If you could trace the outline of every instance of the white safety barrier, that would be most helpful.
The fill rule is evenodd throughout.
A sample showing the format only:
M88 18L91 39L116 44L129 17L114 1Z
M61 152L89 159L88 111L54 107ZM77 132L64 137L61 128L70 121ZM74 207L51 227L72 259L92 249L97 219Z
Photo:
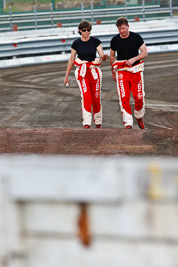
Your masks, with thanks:
M42 56L38 56L19 58L15 58L3 60L0 60L0 68L4 68L17 67L29 65L41 64L54 63L62 62L66 62L69 60L70 56L70 54L68 53L64 53L60 54L48 55ZM178 44L169 44L167 45L163 45L151 46L147 47L148 51L149 54L156 53L175 52L177 52L178 50ZM110 54L110 51L104 49L105 54Z
M118 266L147 267L167 267L178 266L178 180L178 158L142 158L98 157L44 156L0 156L0 266L13 267L89 267L93 266L102 267Z

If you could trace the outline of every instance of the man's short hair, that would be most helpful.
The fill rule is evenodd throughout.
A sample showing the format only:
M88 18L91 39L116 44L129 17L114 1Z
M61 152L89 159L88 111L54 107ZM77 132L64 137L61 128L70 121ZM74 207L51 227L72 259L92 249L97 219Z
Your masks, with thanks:
M127 26L128 26L128 21L125 17L121 17L117 19L116 24L117 27L121 27L123 24Z
M86 29L84 28L91 30L92 28L92 24L88 21L85 20L81 21L78 27L78 30L84 30L82 29ZM79 32L80 35L80 32L78 31Z

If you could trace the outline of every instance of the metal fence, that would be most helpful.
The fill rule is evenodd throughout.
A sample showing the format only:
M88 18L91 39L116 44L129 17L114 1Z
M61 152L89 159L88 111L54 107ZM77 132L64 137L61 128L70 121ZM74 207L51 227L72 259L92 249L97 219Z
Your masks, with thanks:
M13 10L13 12L19 12L32 11L34 3L36 5L38 10L45 11L43 10L49 11L49 4L52 4L54 12L55 11L57 11L71 9L71 10L76 9L80 9L81 2L82 3L84 3L85 8L90 8L91 0L39 0L3 0L4 3L1 2L4 7L2 11L2 13L4 13L8 12L8 8L10 4L11 5ZM94 8L120 7L125 5L129 6L143 5L141 4L143 4L142 0L92 0ZM177 5L177 0L165 0L144 0L146 6L147 5L160 5L160 7L178 6Z
M81 2L82 3L84 3L85 8L90 8L91 0L38 0L3 0L4 2L4 7L2 11L4 13L8 12L8 8L11 4L13 12L19 12L32 11L34 3L36 5L38 10L45 11L49 10L49 4L52 4L54 12L55 11L65 10L69 9L73 10L76 9L80 9ZM119 7L127 5L128 6L138 5L142 4L142 0L92 0L94 8ZM145 4L148 5L158 5L156 4L163 5L160 3L164 2L164 7L166 4L167 0L145 0Z
M143 21L155 19L161 19L171 17L178 15L178 0L174 1L171 0L167 1L166 0L158 2L158 1L152 4L146 0L141 0L140 4L134 5L130 5L128 0L126 0L123 4L116 7L111 7L99 8L95 6L93 2L90 2L90 6L86 8L86 3L80 3L80 8L75 10L64 10L58 11L54 10L53 3L49 4L50 11L43 12L38 10L36 5L33 6L33 12L23 13L13 13L10 5L8 14L4 14L0 16L0 32L9 31L39 29L51 28L60 27L67 27L76 26L81 20L86 19L90 21L94 24L107 24L114 23L119 16L123 16L127 17L129 21Z

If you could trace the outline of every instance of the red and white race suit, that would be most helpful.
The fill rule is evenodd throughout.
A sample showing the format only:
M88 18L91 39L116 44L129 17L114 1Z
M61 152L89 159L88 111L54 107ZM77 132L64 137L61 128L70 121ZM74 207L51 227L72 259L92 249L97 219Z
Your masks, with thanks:
M74 61L74 63L76 67L75 74L76 80L80 90L81 96L81 107L82 111L83 125L90 125L91 127L92 119L92 108L93 110L93 118L96 125L98 124L102 124L102 116L101 95L102 73L99 67L101 64L100 62L96 60L92 62L83 61L78 59Z
M129 125L133 126L133 121L132 112L130 104L130 92L131 90L135 103L134 115L136 119L138 119L143 118L145 111L145 97L144 86L143 77L144 63L142 62L132 67L128 67L125 62L127 62L124 60L122 61L115 61L112 65L113 70L116 74L117 91L119 99L119 102L123 119L123 122L125 126Z

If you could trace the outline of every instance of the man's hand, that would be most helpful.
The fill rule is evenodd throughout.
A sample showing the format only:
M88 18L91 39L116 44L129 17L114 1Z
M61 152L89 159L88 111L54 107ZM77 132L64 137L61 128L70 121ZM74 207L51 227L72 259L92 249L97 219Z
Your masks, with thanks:
M136 60L135 61L135 57L127 60L126 59L126 64L130 67L134 64Z
M112 77L114 82L116 82L116 73L112 71Z

